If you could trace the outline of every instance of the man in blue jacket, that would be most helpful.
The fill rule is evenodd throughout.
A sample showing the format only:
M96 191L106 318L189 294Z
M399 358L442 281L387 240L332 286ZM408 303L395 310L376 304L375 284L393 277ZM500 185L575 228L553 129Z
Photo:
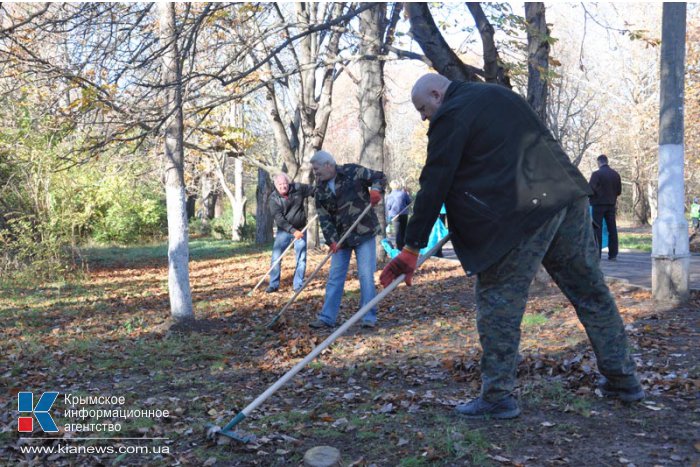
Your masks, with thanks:
M413 103L423 119L430 120L428 135L428 155L419 180L421 187L414 200L414 213L408 223L405 248L384 269L379 279L385 287L401 274L406 274L406 283L411 286L419 249L424 246L443 201L446 205L452 244L464 270L476 276L477 324L483 355L481 362L482 388L480 397L455 408L459 414L473 419L518 417L520 410L512 393L515 386L521 320L525 309L530 285L541 263L574 306L596 354L598 368L605 378L600 387L603 394L630 402L643 399L644 392L636 376L622 320L602 274L592 229L587 197L591 193L587 182L525 100L507 88L491 84L453 82L438 74L428 74L417 80L412 92Z
M392 226L396 239L396 246L398 250L402 249L405 243L404 239L408 216L408 207L411 203L411 199L407 192L403 189L398 181L394 180L390 184L392 191L385 199L386 212L388 221L392 222Z

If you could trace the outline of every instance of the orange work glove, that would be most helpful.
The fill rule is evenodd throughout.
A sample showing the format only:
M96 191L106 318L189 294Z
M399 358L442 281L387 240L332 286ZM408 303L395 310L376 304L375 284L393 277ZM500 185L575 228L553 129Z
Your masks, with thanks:
M295 240L298 240L303 238L304 234L302 231L298 230L296 230L293 234Z
M417 265L418 253L408 248L404 247L402 251L384 268L380 276L380 282L382 286L386 288L388 286L398 277L402 274L405 274L405 281L408 286L412 285L412 278Z
M330 250L333 254L337 253L338 249L338 245L337 242L332 242L329 246Z
M369 192L371 206L375 206L380 202L382 197L381 193L380 191L371 189Z

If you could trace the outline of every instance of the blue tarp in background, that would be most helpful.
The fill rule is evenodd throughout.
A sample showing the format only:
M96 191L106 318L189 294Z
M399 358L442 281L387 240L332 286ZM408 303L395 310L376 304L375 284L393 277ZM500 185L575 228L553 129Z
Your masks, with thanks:
M602 244L601 249L608 247L608 231L606 223L604 219L602 221ZM592 207L589 207L591 215L592 217Z
M448 233L448 229L444 225L438 217L435 223L432 230L426 247L420 250L420 255L424 254L441 240ZM400 251L394 247L387 238L381 240L381 243L390 258L397 256ZM607 226L603 218L602 243L602 248L608 247L608 233Z
M439 218L438 218L435 223L430 234L427 246L419 251L421 255L423 255L434 246L443 238L448 234L448 230ZM387 238L381 240L381 243L390 258L394 258L400 251L394 247Z

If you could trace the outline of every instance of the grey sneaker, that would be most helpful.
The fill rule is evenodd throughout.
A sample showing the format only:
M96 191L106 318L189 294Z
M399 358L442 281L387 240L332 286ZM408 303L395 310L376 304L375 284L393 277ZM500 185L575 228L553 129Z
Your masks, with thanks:
M645 397L645 393L641 385L637 385L631 388L622 388L614 387L609 381L605 381L598 386L598 388L605 397L617 398L628 403L642 401Z
M333 326L325 322L320 319L316 319L316 320L308 324L310 328L317 329L332 328Z
M484 400L480 397L466 404L460 404L454 410L460 415L470 419L476 419L481 420L493 418L494 419L510 419L519 416L520 412L516 399L511 395L497 402L492 403Z

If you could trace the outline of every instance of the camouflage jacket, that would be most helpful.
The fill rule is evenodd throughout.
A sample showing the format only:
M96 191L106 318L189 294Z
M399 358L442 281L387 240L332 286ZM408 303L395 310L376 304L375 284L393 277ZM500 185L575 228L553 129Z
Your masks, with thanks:
M347 164L336 166L335 193L328 187L328 181L318 183L315 195L315 202L319 217L320 224L327 244L337 242L352 225L358 217L370 203L369 188L383 192L386 182L383 172L371 170L356 164ZM381 234L381 228L374 210L370 210L341 246L347 246L354 247L373 236Z

